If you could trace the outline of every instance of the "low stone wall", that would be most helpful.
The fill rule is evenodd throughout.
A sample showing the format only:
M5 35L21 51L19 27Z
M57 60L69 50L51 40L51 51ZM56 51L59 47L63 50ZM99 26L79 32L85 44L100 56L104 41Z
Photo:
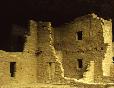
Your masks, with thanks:
M74 85L74 83L69 86L72 88L114 88L114 84L103 84L101 83L102 84L98 83L100 84L96 83L91 84L81 83L75 83Z

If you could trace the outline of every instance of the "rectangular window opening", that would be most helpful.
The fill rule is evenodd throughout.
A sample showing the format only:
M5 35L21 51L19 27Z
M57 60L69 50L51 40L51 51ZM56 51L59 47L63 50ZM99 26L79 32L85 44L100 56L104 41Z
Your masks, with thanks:
M16 62L10 62L10 71L11 77L15 77L16 67Z
M80 31L76 33L76 36L77 40L82 40L82 31Z
M55 69L55 63L53 62L49 62L48 65L48 67L49 79L54 79Z
M83 68L83 64L82 59L78 59L78 66L79 68Z
M114 64L114 57L112 57L113 61Z

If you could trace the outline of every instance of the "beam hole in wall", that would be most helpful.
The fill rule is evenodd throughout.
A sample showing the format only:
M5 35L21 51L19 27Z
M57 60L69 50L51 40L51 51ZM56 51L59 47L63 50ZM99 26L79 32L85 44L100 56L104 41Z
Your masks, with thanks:
M40 49L37 49L35 53L36 56L40 55L42 52Z
M78 59L77 62L78 60L78 68L83 68L83 64L82 59Z
M103 50L103 47L101 47L101 50Z
M11 77L15 77L16 67L16 62L10 62L10 71Z
M97 48L93 48L96 50L97 50Z
M82 40L82 31L78 31L77 33L76 31L76 40Z

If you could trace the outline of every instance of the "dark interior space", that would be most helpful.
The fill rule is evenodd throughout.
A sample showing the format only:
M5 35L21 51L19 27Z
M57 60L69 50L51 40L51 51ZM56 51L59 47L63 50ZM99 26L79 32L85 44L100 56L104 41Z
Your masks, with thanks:
M28 22L31 18L32 19L39 21L51 21L53 26L59 26L74 19L74 18L90 13L95 13L99 16L105 19L114 19L113 13L114 1L112 0L71 0L34 0L11 0L7 1L5 0L0 2L0 12L1 10L0 17L0 49L7 51L11 51L9 50L11 49L9 43L11 42L10 35L12 27L11 25L14 24L20 25L21 26L27 29L28 29ZM113 35L113 39L114 41L114 37ZM114 34L114 29L113 32ZM20 39L19 41L21 41Z
M10 62L10 71L11 77L15 77L16 67L16 62Z
M83 68L83 64L82 59L78 59L78 66L79 68Z
M82 31L80 31L78 32L77 33L78 40L82 40Z

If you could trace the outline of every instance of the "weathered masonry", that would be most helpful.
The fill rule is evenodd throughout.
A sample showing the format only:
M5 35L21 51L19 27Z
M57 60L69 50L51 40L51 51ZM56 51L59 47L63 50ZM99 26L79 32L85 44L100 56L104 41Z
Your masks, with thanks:
M88 14L90 15L83 16L76 19L70 23L56 28L52 27L52 26L50 22L38 22L31 20L30 21L29 29L30 29L29 33L23 36L24 32L24 30L17 34L18 35L22 38L22 37L26 37L26 43L25 41L23 52L7 52L1 50L0 53L0 84L15 83L66 83L70 79L74 80L73 79L77 80L76 82L98 83L103 82L114 82L111 78L113 78L114 77L113 72L114 72L113 68L114 68L112 61L113 54L112 49L112 24L111 20L109 21L103 19L98 17L94 14ZM12 32L13 36L17 37L12 39L16 40L18 37L15 32ZM14 51L16 46L16 45L11 47ZM13 41L12 44L14 43Z

